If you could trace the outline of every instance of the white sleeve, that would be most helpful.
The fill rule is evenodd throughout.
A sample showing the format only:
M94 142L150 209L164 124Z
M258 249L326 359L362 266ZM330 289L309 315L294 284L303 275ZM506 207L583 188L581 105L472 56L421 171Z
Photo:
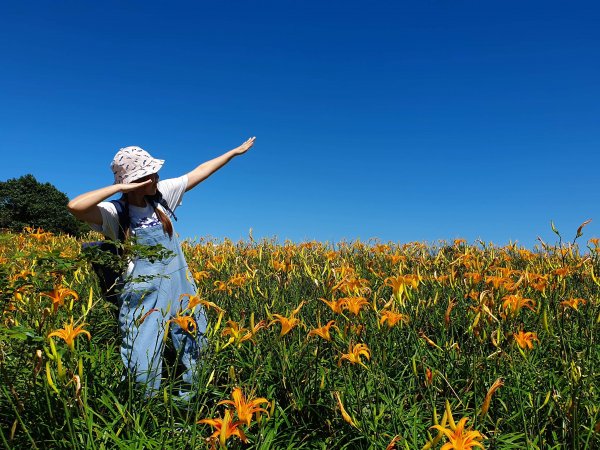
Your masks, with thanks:
M159 181L157 187L166 201L169 208L173 211L182 203L182 199L187 187L188 181L187 174L180 177L162 180Z
M115 205L110 202L102 202L98 204L102 218L102 225L94 224L90 223L91 228L95 231L101 232L103 234L108 238L114 240L118 240L118 233L119 223L118 214Z

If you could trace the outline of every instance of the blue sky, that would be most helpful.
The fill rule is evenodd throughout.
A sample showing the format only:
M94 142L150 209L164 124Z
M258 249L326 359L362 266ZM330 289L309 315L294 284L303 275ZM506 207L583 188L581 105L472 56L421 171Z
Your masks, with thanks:
M532 1L277 1L119 2L44 1L2 2L0 9L0 123L0 181L31 173L40 181L50 182L70 197L113 183L109 163L118 148L137 144L165 161L161 178L177 176L257 135L256 146L186 194L175 229L184 237L246 238L251 227L255 238L331 241L377 238L394 242L451 240L458 237L502 244L514 241L531 247L538 237L554 243L550 220L570 239L583 221L591 218L583 239L599 235L600 211L600 126L600 5L596 2Z

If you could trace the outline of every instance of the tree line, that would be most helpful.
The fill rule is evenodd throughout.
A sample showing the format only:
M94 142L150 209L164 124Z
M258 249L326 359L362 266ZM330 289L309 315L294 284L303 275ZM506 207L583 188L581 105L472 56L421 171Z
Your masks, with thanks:
M64 233L77 237L89 231L89 227L75 218L67 209L68 197L49 182L40 183L31 173L17 178L9 179L5 181L0 181L0 229L5 229L16 232L20 232L26 227L39 228L54 233Z

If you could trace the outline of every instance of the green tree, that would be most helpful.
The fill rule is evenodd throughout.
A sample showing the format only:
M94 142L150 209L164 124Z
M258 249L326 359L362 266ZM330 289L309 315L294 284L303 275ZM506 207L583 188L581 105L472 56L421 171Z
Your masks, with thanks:
M65 233L75 236L79 236L88 229L71 215L67 208L69 198L50 183L39 183L32 174L28 174L18 178L14 178L0 183L0 227L20 232L25 227L41 228L54 233Z

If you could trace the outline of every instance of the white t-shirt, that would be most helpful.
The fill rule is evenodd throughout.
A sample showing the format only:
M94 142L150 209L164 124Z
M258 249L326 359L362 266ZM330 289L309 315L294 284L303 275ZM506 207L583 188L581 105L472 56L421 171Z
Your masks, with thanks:
M166 201L169 207L173 212L180 205L188 183L187 174L177 178L161 180L158 182L157 187ZM118 239L118 232L119 222L117 210L114 204L107 201L98 204L102 217L102 225L94 224L90 224L91 228L96 231L100 232L110 239L114 240ZM139 207L129 204L131 231L135 235L135 228L143 228L154 225L160 222L151 205L147 205L144 207ZM160 204L157 206L168 215L169 215Z

